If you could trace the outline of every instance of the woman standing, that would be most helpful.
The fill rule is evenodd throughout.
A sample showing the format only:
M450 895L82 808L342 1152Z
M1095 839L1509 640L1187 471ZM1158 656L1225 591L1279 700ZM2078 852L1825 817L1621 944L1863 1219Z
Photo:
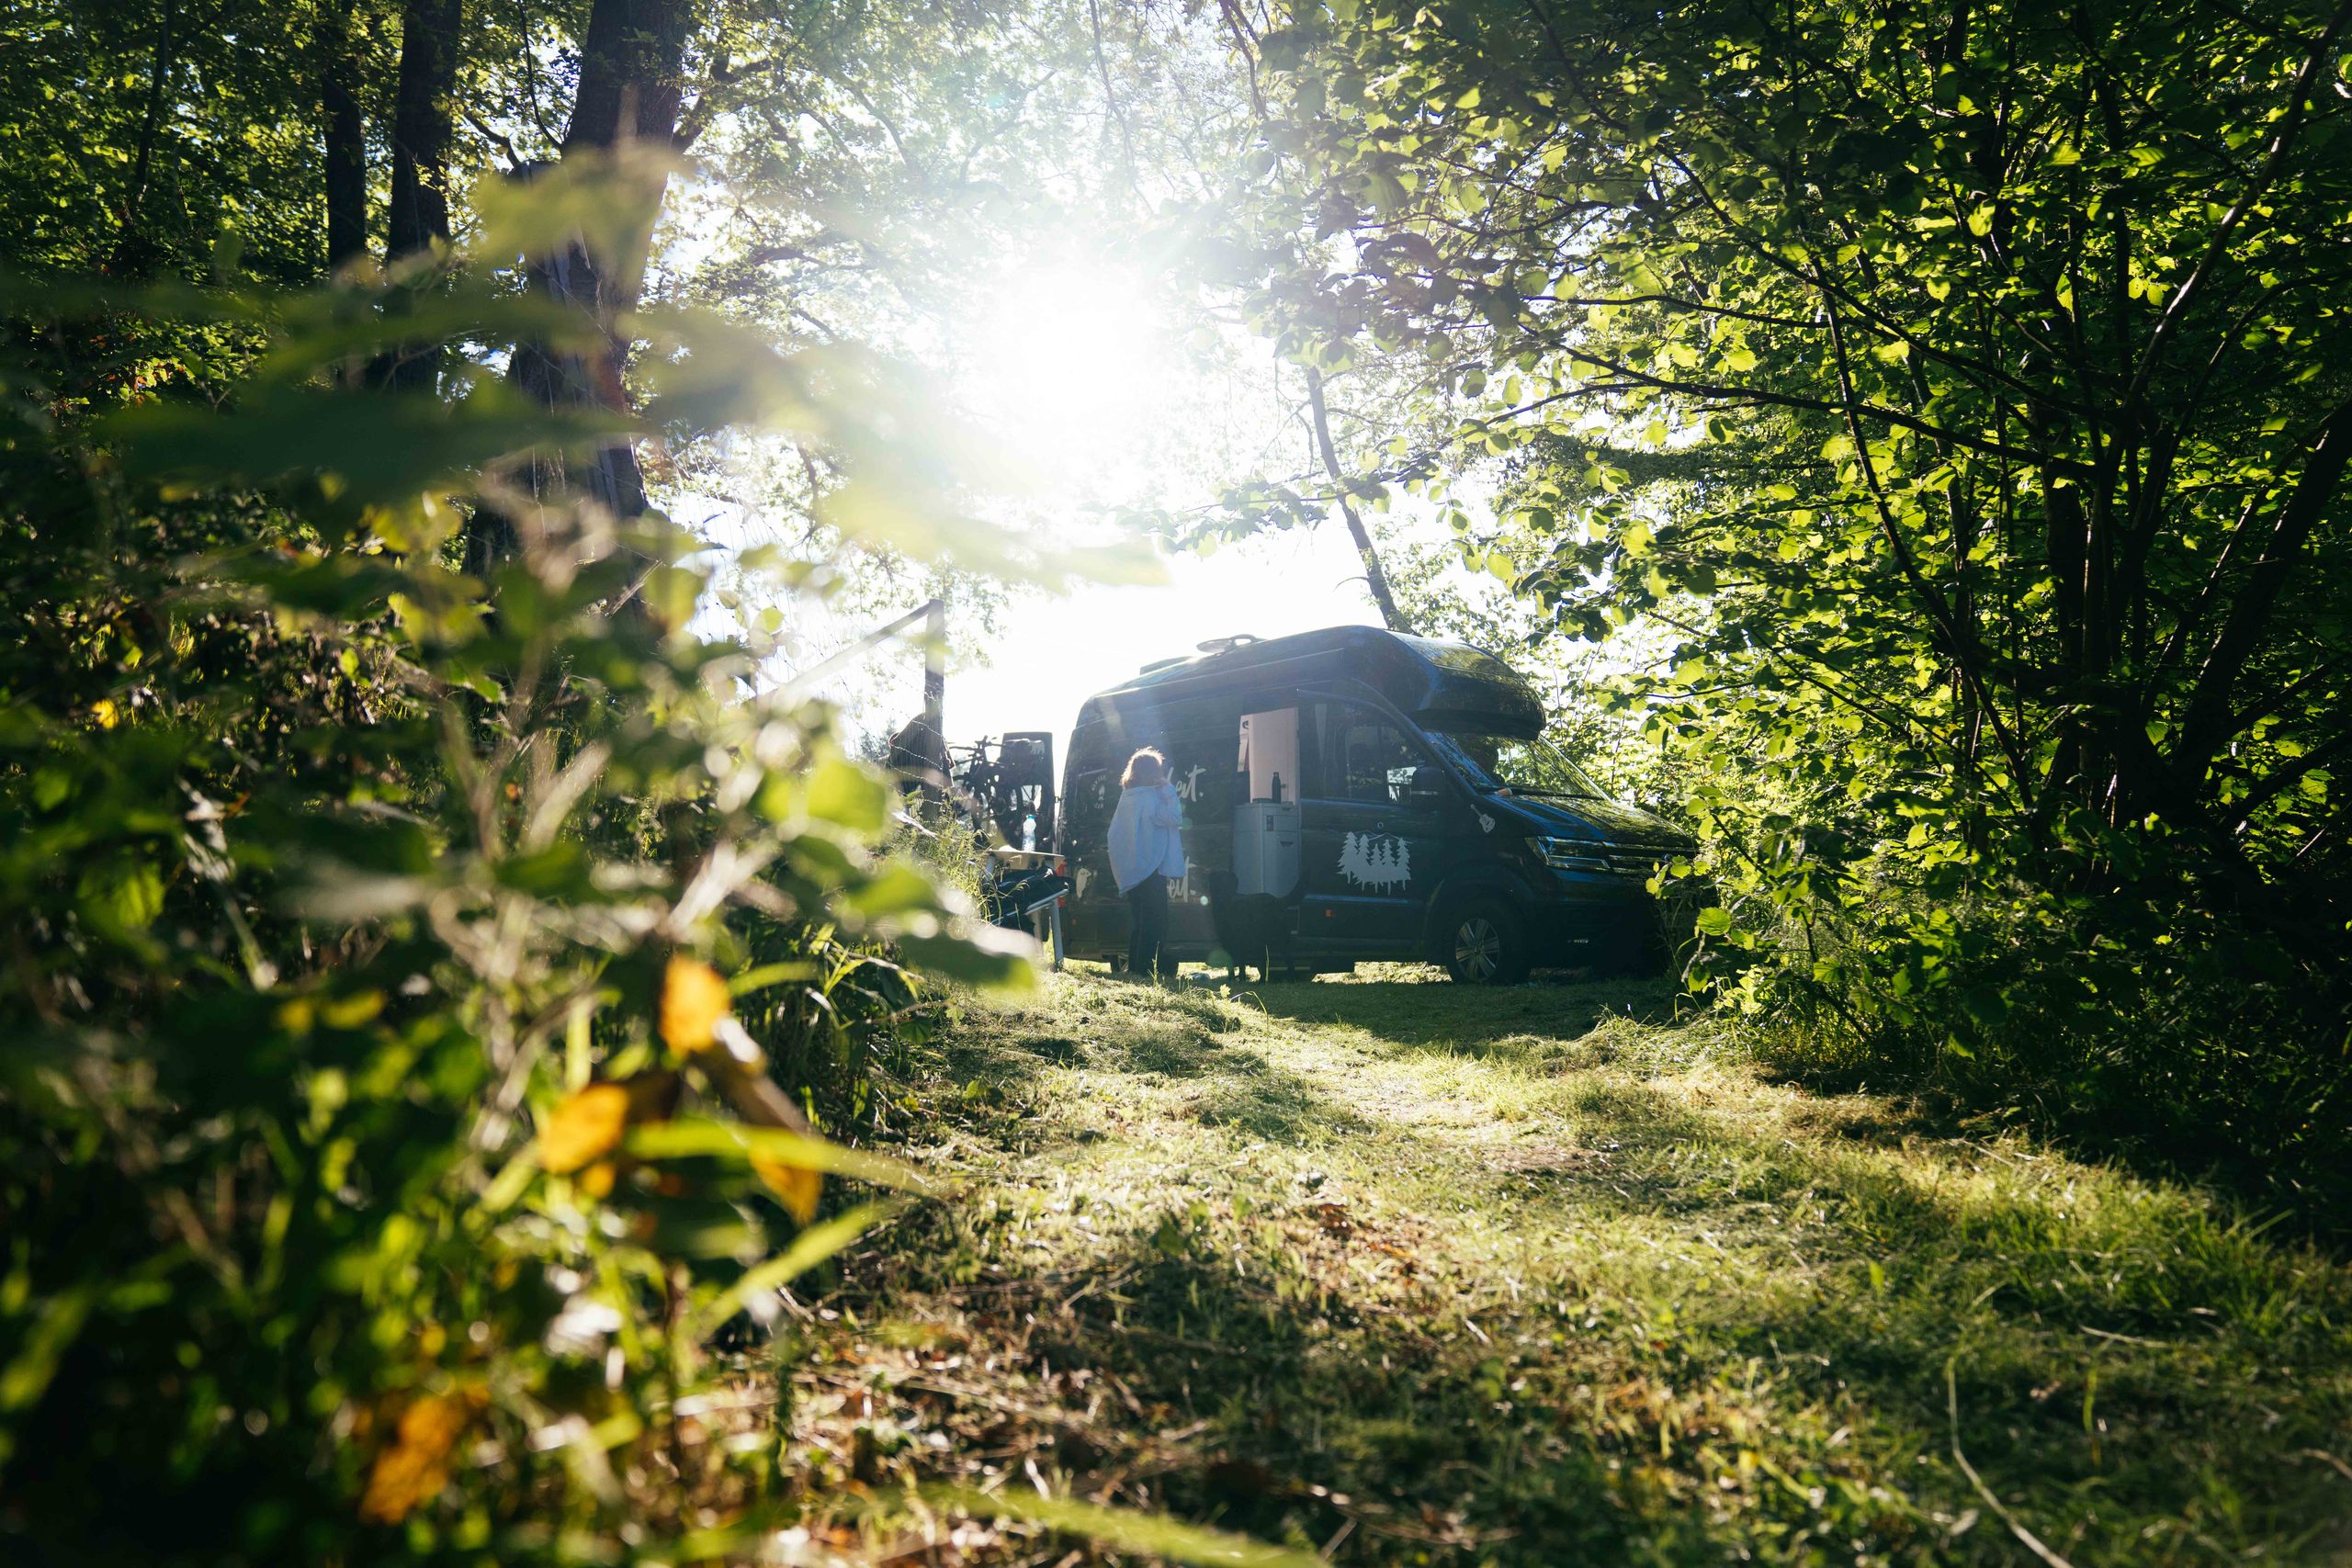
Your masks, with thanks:
M1147 747L1133 753L1122 779L1122 794L1110 824L1108 849L1114 879L1130 904L1131 924L1128 972L1136 976L1174 979L1177 966L1162 953L1167 934L1169 878L1182 878L1185 866L1181 837L1182 806L1175 788L1166 781L1165 757L1156 750Z

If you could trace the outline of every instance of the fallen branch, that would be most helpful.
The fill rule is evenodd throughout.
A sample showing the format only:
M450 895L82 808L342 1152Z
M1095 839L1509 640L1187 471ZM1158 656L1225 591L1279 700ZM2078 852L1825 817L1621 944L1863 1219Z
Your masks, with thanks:
M1955 1361L1947 1360L1946 1376L1953 1458L1984 1503L1999 1517L2017 1539L2051 1568L2073 1568L2068 1561L2052 1551L2021 1523L1997 1497L1969 1461L1961 1446L1958 1423Z

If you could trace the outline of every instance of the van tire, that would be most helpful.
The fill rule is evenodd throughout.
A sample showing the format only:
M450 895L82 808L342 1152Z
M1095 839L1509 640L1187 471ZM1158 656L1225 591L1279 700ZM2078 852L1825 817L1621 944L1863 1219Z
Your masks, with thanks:
M1508 904L1492 897L1470 899L1455 907L1441 925L1441 953L1451 979L1461 984L1510 985L1525 979L1531 967L1531 957L1523 921Z

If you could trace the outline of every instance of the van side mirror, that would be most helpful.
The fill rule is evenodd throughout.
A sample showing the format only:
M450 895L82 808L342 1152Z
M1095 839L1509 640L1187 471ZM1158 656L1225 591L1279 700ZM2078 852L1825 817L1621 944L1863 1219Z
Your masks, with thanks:
M1406 804L1415 807L1430 808L1442 806L1447 795L1442 781L1432 768L1423 766L1416 768L1408 778L1405 794Z

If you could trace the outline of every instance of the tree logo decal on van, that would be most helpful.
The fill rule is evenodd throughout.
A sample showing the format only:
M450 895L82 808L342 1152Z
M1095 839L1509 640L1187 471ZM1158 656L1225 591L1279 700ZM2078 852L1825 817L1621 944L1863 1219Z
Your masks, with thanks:
M1406 841L1391 835L1373 833L1348 833L1344 837L1337 866L1341 876L1360 888L1384 889L1407 886L1410 881L1409 848Z

